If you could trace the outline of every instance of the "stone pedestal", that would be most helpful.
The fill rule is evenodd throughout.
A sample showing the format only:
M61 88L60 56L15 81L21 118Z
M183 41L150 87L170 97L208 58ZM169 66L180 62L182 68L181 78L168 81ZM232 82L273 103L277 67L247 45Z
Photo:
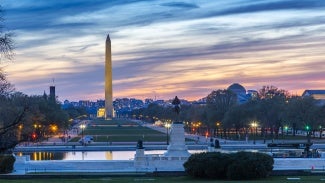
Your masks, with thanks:
M144 157L144 149L136 149L136 152L135 157Z
M144 153L144 149L136 149L136 152L134 160L134 166L136 170L141 170L148 166L148 162L147 164L146 159L147 159Z
M174 157L189 157L190 155L190 153L188 151L186 146L185 145L185 137L184 126L182 122L173 122L170 133L170 144L167 148L167 152L163 155L165 156Z

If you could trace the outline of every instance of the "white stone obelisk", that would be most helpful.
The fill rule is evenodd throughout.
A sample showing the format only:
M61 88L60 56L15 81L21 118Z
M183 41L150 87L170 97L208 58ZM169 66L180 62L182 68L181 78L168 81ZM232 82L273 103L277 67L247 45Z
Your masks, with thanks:
M108 119L112 119L113 117L113 106L112 87L112 64L111 45L111 41L108 33L106 41L105 65L105 118Z

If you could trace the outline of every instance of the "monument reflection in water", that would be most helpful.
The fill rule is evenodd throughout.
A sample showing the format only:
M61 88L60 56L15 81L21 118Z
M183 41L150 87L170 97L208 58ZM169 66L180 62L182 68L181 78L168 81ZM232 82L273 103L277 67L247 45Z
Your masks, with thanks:
M127 152L123 151L117 152L108 151L82 152L79 151L75 152L40 152L24 153L18 152L20 153L16 153L17 156L28 155L30 156L30 160L38 161L49 160L128 160L132 158L134 154L134 152L128 151Z

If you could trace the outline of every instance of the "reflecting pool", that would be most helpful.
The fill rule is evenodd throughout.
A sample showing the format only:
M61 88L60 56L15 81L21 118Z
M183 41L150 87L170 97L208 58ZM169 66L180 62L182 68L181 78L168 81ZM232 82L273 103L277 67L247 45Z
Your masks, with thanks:
M30 156L30 160L40 161L45 160L130 160L134 159L135 151L91 151L83 152L79 151L73 152L40 152L24 153L18 152L14 154L17 156L28 155ZM153 150L149 151L145 151L145 154L162 154L166 152L166 150ZM204 152L204 150L189 150L190 153L193 153Z

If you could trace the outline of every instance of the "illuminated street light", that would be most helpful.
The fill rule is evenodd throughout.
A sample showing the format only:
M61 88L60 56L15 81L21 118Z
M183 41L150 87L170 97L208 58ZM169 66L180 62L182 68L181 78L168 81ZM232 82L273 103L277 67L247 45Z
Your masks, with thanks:
M51 125L51 127L50 128L53 133L55 133L58 129L57 125Z
M166 138L167 142L166 140L167 145L169 145L169 133L168 135L169 131L169 127L172 125L170 123L166 123L165 126L167 130L167 140Z
M219 132L220 122L216 122L216 126L217 130L216 128L216 132L217 138L219 136Z
M284 128L286 131L286 135L288 135L288 126L285 126Z
M256 121L253 121L251 125L254 130L255 127L254 139L253 144L256 144L256 140L257 128L258 125Z
M19 131L18 129L18 137L19 139L17 140L21 141L22 139L22 134L23 124L20 124L18 127Z
M81 124L80 127L82 131L82 136L81 141L82 139L81 143L82 141L82 145L84 145L84 138L83 140L84 134L84 130L86 127L86 125L85 124Z
M310 144L311 142L310 136L311 134L310 133L311 127L308 125L306 125L305 128L307 132L307 143Z

